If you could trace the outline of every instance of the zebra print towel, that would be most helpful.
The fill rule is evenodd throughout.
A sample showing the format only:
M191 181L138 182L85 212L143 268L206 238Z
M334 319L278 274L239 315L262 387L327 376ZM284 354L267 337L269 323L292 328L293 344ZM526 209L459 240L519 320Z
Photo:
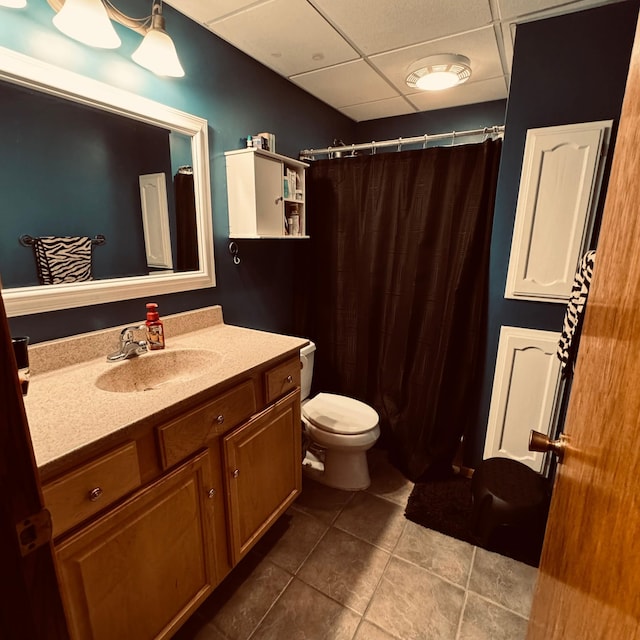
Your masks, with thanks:
M86 281L92 279L92 239L86 236L72 237L44 236L35 238L33 244L36 263L40 283L44 285Z
M561 335L558 346L557 354L561 364L561 372L563 377L573 370L577 353L579 337L593 273L595 258L595 250L590 250L583 256L575 276L570 297L565 314Z

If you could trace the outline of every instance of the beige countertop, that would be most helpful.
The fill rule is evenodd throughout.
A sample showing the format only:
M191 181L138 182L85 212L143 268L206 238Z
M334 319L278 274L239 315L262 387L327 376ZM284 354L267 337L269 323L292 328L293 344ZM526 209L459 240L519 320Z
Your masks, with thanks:
M194 404L219 387L307 344L308 340L223 324L220 307L211 308L164 317L167 347L164 351L150 352L138 357L148 359L181 350L197 350L212 357L201 373L189 373L189 379L175 381L147 391L116 392L101 390L95 383L99 376L118 367L126 367L131 361L116 363L107 362L106 354L115 350L120 328L30 346L32 375L28 393L24 400L37 465L41 472L50 475L61 465L68 465L73 458L85 458L96 447L123 435L123 430L134 432L151 421L158 422L173 416L181 405ZM63 366L53 369L52 360ZM103 351L95 358L97 348Z

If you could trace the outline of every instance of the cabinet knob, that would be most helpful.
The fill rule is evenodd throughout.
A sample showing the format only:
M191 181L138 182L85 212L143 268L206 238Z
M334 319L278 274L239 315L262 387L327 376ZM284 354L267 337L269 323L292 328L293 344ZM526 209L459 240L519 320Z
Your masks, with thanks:
M213 488L211 488L208 492L207 496L209 499L213 499L216 495L216 490Z
M288 375L286 379L286 382L290 384L293 382L293 377L290 375Z
M224 422L224 416L225 415L221 414L216 417L216 423L219 424L223 424Z
M102 494L103 496L103 491L100 487L96 487L90 491L88 496L90 501L94 502L101 498Z
M235 469L232 473L232 477L235 478L237 478L239 475L239 469Z

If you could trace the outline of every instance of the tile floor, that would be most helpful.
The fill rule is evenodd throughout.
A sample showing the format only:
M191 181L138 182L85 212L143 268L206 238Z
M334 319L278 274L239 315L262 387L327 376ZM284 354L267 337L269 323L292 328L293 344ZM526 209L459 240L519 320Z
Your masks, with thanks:
M347 492L331 489L304 479L303 494L176 635L174 640L395 640L515 640L524 639L537 569L416 525L404 517L404 508L413 485L387 463L384 452L375 449L370 452L371 487L365 492Z

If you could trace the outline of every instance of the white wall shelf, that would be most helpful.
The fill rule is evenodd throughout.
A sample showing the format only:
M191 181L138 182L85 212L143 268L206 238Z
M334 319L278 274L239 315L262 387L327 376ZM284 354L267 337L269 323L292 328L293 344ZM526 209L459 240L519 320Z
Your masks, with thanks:
M305 171L309 164L261 149L247 148L225 152L226 164L230 239L250 238L271 239L297 239L306 238L305 188ZM297 213L299 218L297 233L290 223L292 213Z

